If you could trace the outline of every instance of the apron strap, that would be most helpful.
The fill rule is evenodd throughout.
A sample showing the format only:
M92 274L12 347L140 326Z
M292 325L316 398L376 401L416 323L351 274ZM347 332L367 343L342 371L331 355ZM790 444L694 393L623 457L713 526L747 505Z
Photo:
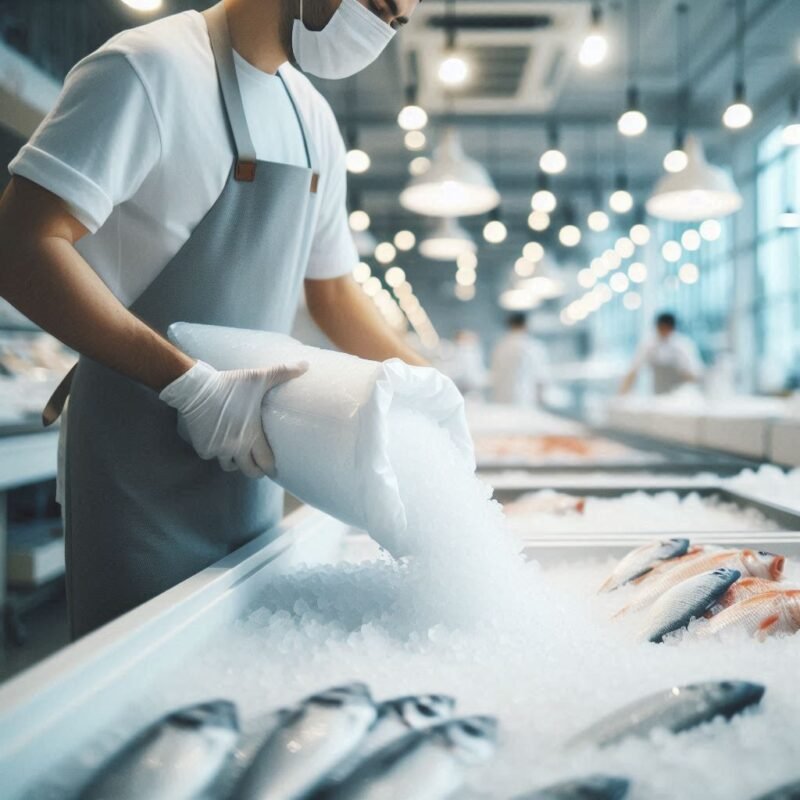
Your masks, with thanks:
M66 403L77 366L76 363L70 370L58 385L48 401L42 413L42 422L44 427L49 427L58 419L62 412Z
M233 175L237 181L251 182L255 179L256 161L256 152L249 131L235 69L232 48L224 4L221 1L203 13L207 26L226 112L233 136L236 152L236 163Z

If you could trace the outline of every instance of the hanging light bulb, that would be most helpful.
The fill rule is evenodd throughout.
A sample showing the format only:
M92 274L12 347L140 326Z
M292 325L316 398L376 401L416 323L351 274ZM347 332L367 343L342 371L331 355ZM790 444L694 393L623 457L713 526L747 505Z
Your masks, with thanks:
M681 246L677 241L669 240L663 244L661 252L664 260L671 263L675 263L681 258L682 252Z
M369 170L371 163L371 158L364 150L354 147L347 151L345 163L347 171L354 174L361 174Z
M793 95L790 100L790 117L782 132L782 141L785 147L789 147L800 146L800 114L798 110L798 95Z
M737 130L745 127L750 124L753 118L753 114L752 110L745 100L745 91L743 82L737 82L734 92L734 100L726 109L723 115L723 124L730 129Z
M457 284L455 287L455 295L461 302L469 302L475 297L476 291L475 286L464 286Z
M405 282L406 275L403 269L394 265L386 271L385 278L387 285L395 289Z
M544 247L538 242L530 241L524 246L522 252L524 258L530 262L536 264L544 258L545 252Z
M396 249L393 244L386 242L382 242L376 246L374 254L375 259L380 263L385 265L390 263L395 260L397 253Z
M367 263L363 262L360 262L353 270L352 274L355 281L360 284L365 283L371 276L371 269Z
M587 224L590 229L595 232L602 232L608 229L610 222L608 215L604 211L596 210L590 213L587 218Z
M593 68L601 64L606 59L608 51L608 41L602 25L602 9L599 2L594 2L591 9L592 25L581 46L578 57L580 65L587 68Z
M397 121L400 128L406 131L421 130L428 124L428 115L424 108L417 104L417 87L413 84L409 84L406 89L406 104L401 110L398 115Z
M681 244L683 248L688 251L695 251L699 249L701 245L701 235L696 229L688 229L681 235Z
M542 171L549 174L560 174L567 168L567 157L559 147L559 141L558 132L555 127L550 127L548 133L548 149L540 156L539 165Z
M413 151L418 151L424 149L427 143L427 139L424 133L419 130L411 130L406 133L404 137L404 143L407 149Z
M398 250L406 252L412 250L416 243L416 236L412 231L406 230L401 230L394 236L394 245Z
M413 159L409 164L409 172L412 177L419 177L425 174L431 167L431 160L425 156L420 156Z
M629 233L630 239L638 246L643 246L647 244L652 236L649 227L644 223L637 223L632 226Z
M491 244L499 244L505 241L508 233L507 228L500 218L499 211L496 209L490 212L490 217L484 227L483 232L484 239Z
M554 194L549 188L549 183L545 175L541 175L539 179L539 188L533 195L531 201L531 206L534 211L540 211L549 214L553 212L557 205L557 200Z
M536 269L536 265L524 257L521 257L516 260L514 267L514 272L518 277L523 278L531 277L534 273Z
M445 261L456 261L463 252L475 253L477 246L466 230L460 225L456 219L446 217L441 219L430 235L419 243L419 252L427 258Z
M615 191L609 196L609 205L612 211L618 214L624 214L629 212L633 206L633 197L627 189L627 178L622 174L618 174L616 181L616 186Z
M566 224L559 230L559 240L562 245L566 247L576 247L580 242L582 237L580 229L575 224Z
M635 283L643 283L647 277L647 269L645 264L641 262L632 262L628 269L628 276L631 281Z
M623 298L623 303L626 309L631 310L636 310L640 308L642 304L642 299L639 293L634 291L628 291Z
M720 238L722 231L721 223L715 219L709 219L702 222L699 228L700 235L705 240L711 242L716 241Z
M790 205L788 205L778 218L778 224L781 229L795 229L800 228L800 214Z
M448 0L446 8L446 25L447 25L445 54L439 65L438 72L439 80L446 86L455 88L466 83L470 75L470 68L468 62L456 49L456 35L455 0Z
M369 214L363 210L353 210L349 216L349 225L352 231L357 232L362 232L369 229L371 222Z
M456 262L458 269L469 270L476 270L478 266L478 258L474 251L470 250L465 250L456 257Z
M637 87L629 87L627 94L627 108L619 118L617 125L619 132L623 135L630 137L639 136L647 129L648 122L647 118L639 107L639 95Z
M543 211L535 210L531 212L528 218L528 224L531 229L537 232L542 232L548 229L551 220L549 213Z
M696 284L699 279L699 269L694 263L686 262L679 267L678 276L680 281L688 285Z
M673 149L666 154L663 161L663 166L666 171L672 173L678 173L684 170L688 164L688 156L684 149L684 136L680 131L675 134L675 141Z
M631 258L635 251L635 245L631 239L623 236L617 239L614 248L615 252L623 259Z

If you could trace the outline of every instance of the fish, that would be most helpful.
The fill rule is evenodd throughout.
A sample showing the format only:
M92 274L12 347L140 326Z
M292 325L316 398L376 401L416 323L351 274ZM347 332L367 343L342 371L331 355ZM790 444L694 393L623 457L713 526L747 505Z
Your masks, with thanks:
M705 638L719 634L724 631L735 630L743 630L752 636L762 640L771 635L780 634L793 634L800 630L800 589L789 589L758 594L734 604L711 618L706 625L697 631L698 637Z
M671 588L655 601L647 611L647 617L642 633L642 638L654 643L661 643L667 634L687 626L691 620L702 616L717 603L725 593L742 575L739 570L722 567L690 578Z
M512 516L525 515L535 513L544 513L562 516L571 513L584 514L586 505L586 498L548 490L527 494L505 507L506 514Z
M800 780L783 785L753 799L756 800L800 800Z
M313 800L380 800L408 798L415 800L443 800L452 796L464 786L467 768L486 762L494 754L498 724L493 717L473 716L448 721L420 731L414 731L380 750L364 762L345 780Z
M258 750L234 790L233 797L239 800L295 800L306 796L319 787L329 773L359 746L376 719L377 712L367 687L359 682L332 688L307 698L293 708L280 710L278 724Z
M735 582L721 598L711 612L715 614L737 603L756 595L771 591L775 591L783 589L800 588L797 586L784 584L774 580L752 577L745 577Z
M79 795L84 800L190 800L207 796L225 766L233 756L240 733L236 707L227 700L216 700L190 706L174 711L146 728L106 762Z
M430 695L408 696L385 701L378 705L376 720L355 752L336 767L326 778L325 785L340 782L353 772L358 766L388 744L399 739L411 731L424 729L450 718L455 707L455 700L449 696L434 694Z
M622 777L594 774L584 778L572 780L553 785L522 795L517 796L512 800L621 800L627 795L630 784L629 780Z
M690 543L688 539L682 538L672 538L650 542L633 550L623 557L600 588L598 592L609 592L644 575L652 570L654 566L660 562L682 556L687 552Z
M704 553L666 571L660 578L648 582L638 590L632 601L614 616L619 616L646 608L667 591L687 579L708 571L724 567L738 570L742 576L749 576L775 580L779 580L782 574L785 562L784 556L760 551L732 549Z
M588 746L603 747L616 744L629 737L647 738L654 730L663 729L676 734L685 731L721 716L728 720L747 708L759 703L765 692L765 686L751 682L726 680L719 682L707 682L666 689L640 699L603 718L567 742L568 747Z
M700 556L713 552L721 552L724 548L714 545L691 545L684 554L675 558L663 561L653 566L651 570L630 582L637 586L637 587L644 583L652 581L659 578L674 568L683 566L691 560Z

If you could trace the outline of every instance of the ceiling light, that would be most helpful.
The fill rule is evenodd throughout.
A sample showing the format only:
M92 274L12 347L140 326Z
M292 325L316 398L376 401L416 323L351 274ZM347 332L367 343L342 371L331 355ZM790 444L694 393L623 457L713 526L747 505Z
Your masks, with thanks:
M470 252L474 253L477 248L475 243L466 230L453 218L443 218L438 224L432 233L419 243L419 250L422 255L433 260L454 261L464 252Z
M595 232L602 232L608 229L610 222L608 215L604 211L596 210L590 213L587 218L587 224L590 229Z
M643 223L637 223L632 226L629 233L630 239L638 246L643 246L647 244L652 236L649 227Z
M550 226L550 217L549 213L543 211L535 210L531 212L528 218L528 226L533 230L537 232L543 232Z
M789 119L782 131L782 141L785 147L789 147L800 146L800 100L796 94L790 97Z
M413 151L418 151L424 149L427 143L427 139L424 133L419 130L411 130L406 133L404 137L404 142L407 149Z
M639 293L634 291L628 291L623 298L623 304L627 310L636 310L640 308L642 304L642 299Z
M664 260L671 263L675 263L681 258L682 252L681 246L677 241L669 240L663 244L661 252Z
M523 257L519 257L515 262L514 269L515 274L521 278L527 278L532 276L536 269L536 264Z
M612 211L618 214L624 214L629 212L633 205L633 199L631 194L625 189L617 189L609 196L609 205Z
M621 259L618 253L611 249L606 249L602 255L602 259L607 271L611 271L620 267L621 263Z
M531 201L531 205L534 211L539 211L549 214L553 212L557 205L557 200L554 194L547 188L543 188L536 191L533 195Z
M355 210L349 214L349 225L351 229L356 232L361 232L369 229L371 222L369 214L362 210Z
M778 217L778 224L781 229L793 229L800 228L800 215L792 206L788 206Z
M409 164L409 172L412 177L418 177L423 175L431 168L431 162L429 158L424 156L420 156L413 159Z
M413 232L406 230L401 230L394 236L394 243L397 249L404 252L409 251L416 245L416 237Z
M753 111L746 102L744 77L745 69L744 61L745 55L745 37L746 27L745 0L735 0L736 24L735 63L735 77L732 102L725 110L722 118L724 125L730 129L739 130L749 125L753 118Z
M460 301L467 302L473 299L476 293L475 286L462 286L457 284L455 288L455 295Z
M524 258L531 262L536 263L542 260L545 254L544 248L539 242L527 242L523 248L522 253Z
M395 289L405 282L406 275L403 269L394 265L386 271L385 278L387 285Z
M580 243L582 235L580 230L575 224L566 224L559 230L559 240L564 247L572 247L576 246Z
M559 147L559 141L558 130L554 127L550 127L548 131L548 149L541 156L539 162L540 169L544 172L550 174L558 174L563 172L567 166L567 157Z
M597 278L591 269L585 268L579 271L577 275L577 283L583 288L590 289L597 283Z
M472 251L466 250L457 256L456 262L458 269L472 270L476 270L478 265L478 260L477 255Z
M587 68L593 68L599 65L606 59L608 51L608 41L602 27L602 10L599 3L595 2L592 7L592 25L581 46L578 57L580 65Z
M489 220L483 228L483 236L486 241L491 244L500 244L506 240L508 232L504 223L496 217Z
M371 163L370 156L362 149L354 148L347 151L345 164L348 172L355 174L361 174L369 170Z
M619 117L617 125L619 132L623 135L630 137L639 136L647 129L648 121L646 115L639 109L639 95L638 90L634 87L630 87L627 92L627 110Z
M679 269L678 274L679 280L688 285L695 284L699 278L699 269L694 263L686 262Z
M397 253L396 249L393 244L386 242L381 242L375 249L374 256L377 261L382 264L388 264L395 260Z
M372 276L365 281L362 286L364 293L371 297L374 297L381 291L382 287L380 280L376 277Z
M686 167L688 163L688 156L683 149L675 148L666 154L663 161L664 170L670 173L677 173L683 171Z
M635 283L643 283L647 277L647 269L644 263L640 262L632 262L628 269L628 276L631 281Z
M609 287L615 292L622 293L628 290L630 283L628 277L622 272L615 272L609 280Z
M602 303L606 303L610 301L613 297L613 292L607 284L603 283L598 285L593 291L594 291L597 297L599 297Z
M607 274L609 270L603 259L599 257L595 257L590 264L590 269L597 278L601 278Z
M475 271L465 270L458 270L456 274L456 283L463 286L473 286L476 282L477 278L477 274Z
M744 202L731 176L719 167L711 165L706 161L702 145L696 137L688 136L685 147L689 160L686 168L680 173L664 175L657 183L651 196L647 202L647 212L653 216L673 221L696 221L729 215L739 210Z
M413 103L409 103L398 113L398 124L403 130L408 131L420 130L426 126L428 122L428 114L423 108Z
M400 195L400 202L403 207L416 213L428 216L452 217L467 216L485 213L499 205L501 198L485 168L477 162L467 157L462 148L458 134L454 128L448 128L444 133L429 169L425 174L413 178L407 187Z
M722 231L721 223L715 219L709 219L702 222L699 228L699 231L702 238L710 242L716 241L720 238Z
M614 246L614 251L623 259L631 258L635 251L635 246L632 240L627 237L619 237Z
M438 71L438 76L441 82L448 86L459 86L464 84L469 77L470 69L466 60L462 56L452 53L443 59L440 63Z
M735 99L725 110L722 118L724 125L730 129L737 130L745 127L750 124L753 118L753 112L750 106L745 102L743 91L739 99Z
M364 262L360 262L353 270L352 274L354 279L357 283L362 284L371 277L371 268Z
M499 298L499 305L504 309L510 311L525 311L533 309L542 302L524 289L510 289L503 292Z
M700 233L694 229L688 229L681 235L681 244L684 249L688 251L695 251L699 249L702 241Z
M162 5L162 0L122 0L123 3L134 10L142 12L148 12L158 10Z
M406 280L405 282L394 288L394 294L399 298L410 297L413 293L413 288L411 284Z

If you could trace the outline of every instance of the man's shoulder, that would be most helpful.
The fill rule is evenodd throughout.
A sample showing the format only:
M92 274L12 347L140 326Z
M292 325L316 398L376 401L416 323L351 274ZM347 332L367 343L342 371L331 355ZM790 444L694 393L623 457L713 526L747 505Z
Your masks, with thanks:
M306 75L288 62L280 67L280 73L286 82L301 110L307 123L318 133L323 133L326 138L333 132L338 133L338 125L333 111L328 101L309 79Z

